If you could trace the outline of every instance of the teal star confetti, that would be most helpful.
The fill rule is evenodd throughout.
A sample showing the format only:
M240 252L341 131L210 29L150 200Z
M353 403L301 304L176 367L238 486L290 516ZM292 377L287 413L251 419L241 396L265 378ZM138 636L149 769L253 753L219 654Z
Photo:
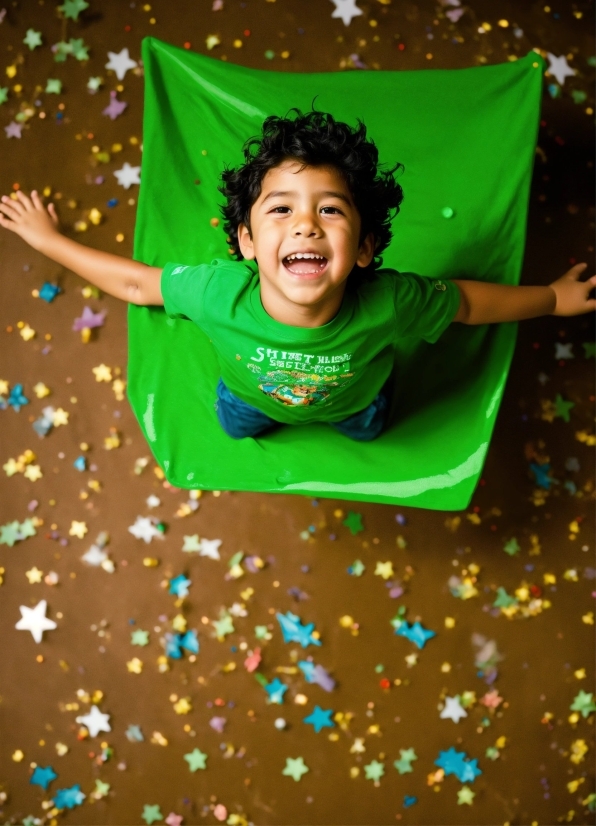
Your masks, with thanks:
M62 89L62 82L58 79L48 79L46 87L45 92L48 93L60 94Z
M37 531L36 530L32 519L28 518L22 522L19 526L19 538L22 539L36 535Z
M400 760L395 760L393 764L397 771L401 774L413 772L413 769L411 763L418 758L413 748L410 748L406 750L400 749Z
M130 724L125 733L127 739L131 742L143 742L144 738L143 734L139 726Z
M314 710L310 715L303 719L303 723L312 724L316 733L320 732L323 727L335 727L335 723L331 721L330 717L334 713L333 710L323 710L320 706L316 705Z
M194 772L200 769L206 769L206 760L208 759L208 755L202 752L196 747L192 752L184 755L184 759L188 762L190 771Z
M365 569L365 565L359 560L356 560L347 570L350 575L357 576L361 576Z
M348 527L352 535L355 535L360 532L364 530L362 523L362 518L361 514L355 512L349 511L347 517L342 524L347 527Z
M518 603L517 599L507 594L506 590L501 586L497 590L497 599L492 603L493 607L503 608L507 608L510 606Z
M581 689L570 706L571 711L577 711L581 712L583 718L587 718L591 712L596 711L596 705L594 701L592 693L587 693L582 690Z
M68 788L57 790L53 797L55 808L62 809L66 808L71 809L78 805L82 804L86 796L80 789L80 785L78 784Z
M79 13L89 7L89 3L85 2L85 0L65 0L64 4L57 7L63 14L66 19L78 20Z
M562 417L564 421L568 423L570 420L569 414L569 410L576 406L574 403L564 401L560 394L557 394L554 404L555 404L556 411L553 415L556 417Z
M371 779L378 782L385 772L384 763L380 762L374 759L370 764L364 766L365 773L366 779Z
M516 554L520 551L520 547L516 538L517 537L513 537L505 543L503 549L508 555L512 556Z
M170 580L169 587L169 593L173 594L181 598L186 597L189 592L188 586L192 584L190 579L187 578L182 574Z
M264 687L268 695L268 703L281 704L283 703L283 696L287 690L289 688L281 682L277 676L271 683L267 683Z
M27 30L26 35L22 42L28 45L29 49L33 50L37 47L42 45L41 32L36 31L31 28Z
M296 782L300 780L302 775L309 771L308 767L304 763L302 756L294 759L292 758L286 758L286 765L282 772L283 775L292 777Z
M592 357L596 357L596 342L586 342L581 345L584 349L586 359Z
M149 826L155 822L163 820L163 816L160 810L159 805L151 805L145 804L144 807L143 812L141 816Z
M146 646L149 641L149 632L139 629L138 629L131 633L131 644L141 646Z
M435 636L437 633L430 630L424 629L420 622L416 622L410 626L407 621L403 621L395 630L395 634L406 637L407 639L416 644L419 649L423 648L427 640Z
M12 523L8 523L0 527L0 544L5 544L11 547L21 538L19 530L19 525L18 521L13 521Z
M321 646L323 644L311 634L316 624L312 623L303 626L298 616L288 611L285 616L278 612L276 616L281 626L284 642L298 642L304 649L310 644Z
M530 464L530 469L533 473L535 477L535 480L538 486L549 491L551 484L559 484L559 480L549 476L548 473L551 467L550 463L539 465L534 462Z
M43 768L37 765L30 779L31 784L40 786L46 791L51 782L58 777L58 776L50 766Z
M5 103L8 97L8 87L0 87L0 104L1 104Z
M473 780L482 773L477 767L477 760L470 761L466 759L466 752L457 752L452 746L449 750L440 752L435 764L444 770L445 775L455 774L462 783Z
M212 623L215 628L217 638L222 639L227 635L234 632L235 630L231 616L229 614L222 617L218 620L213 620Z

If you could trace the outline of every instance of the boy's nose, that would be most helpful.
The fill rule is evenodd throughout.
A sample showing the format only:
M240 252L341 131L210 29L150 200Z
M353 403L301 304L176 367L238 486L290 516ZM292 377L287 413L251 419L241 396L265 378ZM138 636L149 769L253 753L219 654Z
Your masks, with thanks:
M305 234L309 235L317 231L317 225L315 220L311 218L305 218L296 221L294 229L294 234L299 234L297 235Z

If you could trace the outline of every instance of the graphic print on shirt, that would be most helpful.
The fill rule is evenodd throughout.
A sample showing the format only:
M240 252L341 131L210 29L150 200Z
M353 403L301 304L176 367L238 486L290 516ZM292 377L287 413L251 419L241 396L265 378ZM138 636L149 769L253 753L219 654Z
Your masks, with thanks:
M308 406L324 403L330 395L332 388L338 388L350 384L354 376L350 369L351 352L337 355L319 355L290 352L263 347L256 347L256 356L250 356L251 363L247 364L248 369L257 377L259 390L274 400L291 407Z

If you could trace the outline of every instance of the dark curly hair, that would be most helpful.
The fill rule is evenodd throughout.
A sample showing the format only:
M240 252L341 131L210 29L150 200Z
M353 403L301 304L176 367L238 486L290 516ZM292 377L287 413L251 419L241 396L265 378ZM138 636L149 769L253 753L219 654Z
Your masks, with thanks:
M354 290L366 279L371 279L382 264L381 253L388 247L392 237L391 220L397 215L404 196L402 188L393 178L393 173L404 165L398 163L388 171L378 170L378 150L373 141L366 139L366 126L357 118L358 128L354 129L345 123L335 120L331 114L313 110L304 114L295 107L288 112L296 112L296 119L269 115L263 123L261 136L248 139L242 147L246 163L235 169L225 168L221 175L222 185L217 188L226 198L226 204L220 207L231 252L237 260L244 260L238 242L238 226L242 222L251 233L250 218L251 208L261 193L262 181L267 172L287 160L301 161L303 166L334 166L343 177L351 193L361 218L360 245L371 231L375 236L375 254L367 268L355 265L348 277L347 286Z

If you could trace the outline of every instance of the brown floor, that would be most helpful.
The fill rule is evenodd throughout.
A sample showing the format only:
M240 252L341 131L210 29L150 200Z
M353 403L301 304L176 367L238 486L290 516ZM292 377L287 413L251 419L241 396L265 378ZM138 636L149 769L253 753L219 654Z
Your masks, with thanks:
M580 690L594 693L594 364L581 345L594 340L594 317L542 318L520 324L516 353L482 479L468 511L457 514L291 496L204 492L197 512L177 516L189 495L164 488L151 459L142 473L134 473L136 460L151 456L131 411L107 383L97 383L91 369L103 363L126 374L126 305L111 297L84 298L84 282L0 228L1 328L0 379L23 386L30 405L0 411L1 464L32 449L44 477L32 482L19 473L1 475L0 524L38 517L37 535L0 549L2 642L0 672L0 819L9 823L138 824L146 804L184 816L184 823L327 824L545 824L594 822L594 714L575 720L569 707ZM142 36L150 35L255 68L294 71L351 71L349 55L356 54L372 69L454 68L501 62L535 47L565 55L578 72L553 99L545 76L542 122L532 191L523 284L547 284L582 260L594 271L593 138L594 51L592 3L561 4L559 13L542 3L479 2L452 25L438 3L365 2L349 27L331 17L332 3L294 0L231 2L212 12L210 2L129 3L93 0L77 21L61 22L55 3L7 2L0 34L3 67L0 82L11 91L0 111L2 128L32 105L21 139L0 138L0 192L51 187L66 233L89 246L131 257L137 187L122 191L111 173L125 162L139 164L142 115L143 74L127 73L119 97L130 105L114 122L101 114L118 80L104 68L108 52L128 48L138 61ZM159 673L160 638L180 611L198 632L202 650L192 663L187 655ZM439 752L453 747L478 760L482 774L467 786L475 793L472 805L458 804L459 780L454 776L431 782ZM511 594L525 583L551 604L532 617L491 615L498 586ZM57 627L36 646L30 633L15 630L20 605L33 606L44 598ZM110 715L112 732L81 740L75 718L90 709L80 691L104 692L99 707ZM275 612L295 612L321 634L322 647L284 644ZM438 635L421 650L394 633L389 623L401 605ZM242 640L264 656L257 672L289 686L283 705L267 704L265 690L243 666ZM474 633L494 641L502 658L493 685L476 674ZM338 682L331 693L284 669L311 654ZM102 531L109 531L114 573L85 565L80 559ZM146 545L127 531L137 517L152 514L167 523L166 539ZM222 538L221 562L181 553L183 535ZM319 732L301 721L316 705L352 716L349 726ZM50 44L81 37L90 48L89 62L54 63ZM248 616L233 619L237 631L218 643L209 622L236 602L245 602ZM441 700L474 691L477 701L458 724L439 718ZM41 439L31 427L47 404L68 411L69 422ZM264 570L227 581L228 561L239 550L267 561ZM87 345L71 327L85 305L108 314ZM78 784L87 798L81 806L55 814L50 796ZM475 563L477 595L463 601L450 594L449 577L469 577ZM389 559L406 593L393 598L374 566ZM184 572L191 579L190 594L178 609L166 581ZM544 414L558 393L575 404L568 422ZM298 783L281 773L287 758L302 756L310 770ZM29 782L33 763L59 774L46 792ZM529 468L534 456L560 483L539 488ZM183 756L197 747L208 755L207 769L191 774ZM64 290L50 305L31 294L48 279ZM103 223L78 234L73 228L93 207L105 214ZM399 774L391 764L409 747L417 753L411 774ZM58 584L29 584L25 573L33 568L58 574ZM342 523L349 510L362 514L365 531L353 536ZM379 785L365 778L364 766L377 759L386 765ZM21 42L29 27L42 32L44 45L32 52ZM491 712L478 701L496 687L503 702ZM130 645L133 628L151 632L146 648ZM85 441L92 472L72 467ZM68 535L72 520L85 522L89 531L82 540ZM48 77L64 80L62 95L43 93ZM555 344L572 344L573 359L555 359ZM107 796L92 802L96 778L110 785ZM106 80L96 96L85 91L88 77ZM145 742L129 742L124 731L140 725ZM188 696L193 710L179 716L173 704ZM346 573L357 558L367 566L361 578ZM273 638L256 640L254 628L269 624ZM228 719L221 735L208 724L215 715ZM29 324L37 336L25 342L18 322ZM359 625L357 636L339 623L346 615ZM52 394L39 400L32 389L40 381ZM204 38L218 33L222 44L208 51ZM514 556L503 551L514 536L522 549ZM143 660L142 674L128 673L127 662ZM94 146L113 154L107 164L97 160ZM151 493L162 501L152 512L145 503ZM589 749L577 764L570 759L583 744ZM356 738L363 738L365 752L350 753ZM116 429L121 446L104 449ZM278 732L273 721L283 715L289 726ZM160 559L156 568L143 565L146 556ZM102 742L113 750L102 763ZM157 731L168 745L150 742Z

